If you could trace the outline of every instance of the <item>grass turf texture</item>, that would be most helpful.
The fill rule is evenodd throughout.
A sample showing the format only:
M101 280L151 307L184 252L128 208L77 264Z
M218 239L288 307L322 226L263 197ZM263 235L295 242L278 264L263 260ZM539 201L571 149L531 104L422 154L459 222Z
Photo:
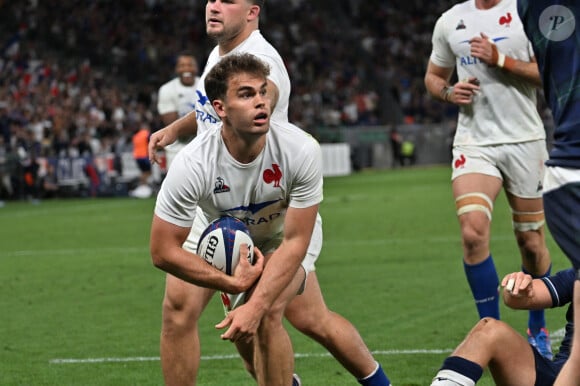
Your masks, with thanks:
M43 201L40 205L9 201L0 211L1 246L0 257L0 385L159 385L163 384L158 355L161 301L164 287L164 274L152 266L148 252L148 238L154 200L116 199ZM367 171L345 177L334 177L325 179L325 199L321 207L324 224L324 244L317 271L328 306L353 322L396 386L429 384L443 360L477 321L477 315L463 272L459 234L450 187L450 171L446 166L382 171ZM232 344L220 340L214 326L223 316L220 300L216 296L200 321L203 357L198 380L199 385L254 385L236 356ZM296 354L296 369L305 385L325 386L356 385L356 381L319 345L289 328ZM520 269L520 259L511 229L511 219L504 195L497 200L492 232L492 250L500 275ZM527 317L525 312L509 310L502 305L502 318L524 334ZM568 267L568 262L548 235L554 271ZM563 327L563 309L547 311L548 329L555 331ZM487 372L479 385L494 385Z

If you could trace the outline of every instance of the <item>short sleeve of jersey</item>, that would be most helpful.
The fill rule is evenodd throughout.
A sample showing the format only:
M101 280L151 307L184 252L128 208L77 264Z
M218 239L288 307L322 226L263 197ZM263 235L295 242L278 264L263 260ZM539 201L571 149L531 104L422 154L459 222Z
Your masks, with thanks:
M447 35L447 29L445 20L447 14L445 13L440 16L435 25L432 37L432 52L430 57L430 61L439 67L450 68L455 67L456 63L456 58L448 42Z
M168 222L181 227L191 227L195 217L196 209L201 198L201 188L204 180L195 172L203 169L198 165L192 165L189 157L187 157L185 151L181 151L176 157L168 171L167 175L164 179L157 197L154 213L160 218Z
M158 94L158 98L157 109L159 114L162 115L171 112L178 112L178 107L173 99L171 89L171 83L167 83L160 87Z
M573 299L573 291L576 275L575 270L571 268L566 270L560 271L550 277L542 279L551 294L553 306L551 307L559 307L570 303Z
M302 161L297 164L297 176L295 184L290 195L290 201L289 205L294 208L306 208L318 204L322 201L322 187L323 183L322 170L322 155L319 144L314 138L309 136L309 140L305 141L301 154L298 154L298 159Z

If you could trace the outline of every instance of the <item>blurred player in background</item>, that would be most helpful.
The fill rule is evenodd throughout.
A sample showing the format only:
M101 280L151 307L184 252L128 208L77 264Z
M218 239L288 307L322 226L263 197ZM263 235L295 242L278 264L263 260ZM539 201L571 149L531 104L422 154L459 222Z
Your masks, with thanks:
M259 13L264 4L264 0L236 0L228 2L218 0L206 2L206 29L209 36L217 41L217 45L209 56L196 93L195 110L152 135L149 147L149 157L157 162L156 150L174 142L179 136L200 134L206 131L219 129L222 121L208 101L203 82L208 72L226 55L247 52L254 54L270 65L270 74L268 78L268 94L272 99L274 107L271 118L272 122L287 122L290 91L290 80L283 61L276 49L259 32ZM293 326L325 347L361 384L371 386L386 386L390 383L381 366L375 360L355 327L347 320L326 306L315 272L311 272L302 295L295 298L286 308L285 315ZM213 293L169 274L166 279L166 290L163 305L163 322L161 338L161 359L165 380L168 385L194 385L200 359L200 346L197 323ZM208 225L203 214L198 209L191 233L184 245L185 250L195 251L200 234ZM252 364L253 353L239 349L249 372L255 376ZM308 253L319 255L315 245ZM318 215L316 226L321 228L321 219ZM299 382L296 376L295 385Z
M425 78L425 86L432 95L446 102L456 104L460 108L457 129L453 142L452 186L462 238L464 267L480 318L487 317L500 318L499 306L498 277L490 249L490 231L494 202L503 187L511 208L514 233L521 255L523 271L537 278L548 276L551 268L550 256L545 243L544 216L542 197L542 184L547 153L544 127L536 108L536 89L541 83L532 49L517 14L516 0L468 0L453 7L441 15L434 28L432 39L433 46ZM531 310L528 321L528 338L547 359L552 357L551 348L543 310ZM449 83L455 68L459 81L454 84Z
M194 110L196 97L195 92L199 85L198 66L197 62L193 54L186 52L182 52L176 57L175 73L177 76L161 86L158 92L158 98L157 109L165 126L170 124L179 118L184 116ZM168 168L179 150L181 150L192 138L192 136L178 138L174 143L167 145L164 149Z
M580 142L580 2L576 0L518 0L518 11L524 25L525 30L533 46L542 78L545 96L551 110L555 125L553 146L548 160L544 182L544 202L547 223L554 239L573 264L576 274L574 294L574 306L580 310ZM576 386L580 384L580 334L577 334L572 345L572 352L569 360L559 375L555 385L560 386ZM574 317L575 325L580 325L580 311Z
M496 385L522 385L551 386L570 355L571 345L574 328L572 299L574 290L575 274L574 269L567 269L547 278L535 279L522 272L515 272L505 276L502 282L504 303L513 309L538 309L560 307L570 303L566 316L566 333L561 343L560 348L553 361L544 357L516 331L506 323L492 318L483 318L477 323L464 340L444 362L441 368L433 380L431 386L474 386L482 375L484 369L488 367Z
M150 126L144 122L139 124L132 137L133 153L133 157L140 171L139 182L138 186L133 190L129 192L130 197L143 198L149 198L154 193L150 185L150 178L152 174L152 166L148 156L148 144L150 136Z

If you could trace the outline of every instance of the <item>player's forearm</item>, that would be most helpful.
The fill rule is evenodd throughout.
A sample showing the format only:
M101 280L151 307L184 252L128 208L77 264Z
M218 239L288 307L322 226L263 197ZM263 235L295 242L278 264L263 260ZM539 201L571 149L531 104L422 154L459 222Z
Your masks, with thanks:
M510 63L508 67L504 64L503 70L507 71L513 75L525 80L526 81L537 87L541 87L542 83L537 65L537 63L533 62L528 62L512 59L506 56L506 63Z
M176 120L166 127L174 133L176 137L185 137L192 136L196 135L197 131L196 111L195 110L182 117Z
M491 58L488 59L488 63L499 68L532 84L537 87L541 87L541 80L537 64L534 60L529 62L516 59L504 53L502 53L495 43L491 42Z
M424 80L427 91L434 97L443 101L448 101L448 96L447 98L446 92L447 88L451 86L450 85L446 78L430 73L427 73Z
M529 291L522 291L517 295L513 295L511 291L504 289L503 294L503 298L505 305L513 309L526 310L537 310L549 308L553 307L551 296L544 282L539 279L534 279L531 284L533 288Z
M161 119L164 125L164 126L168 126L179 118L178 113L175 111L167 113L161 115Z
M192 284L202 287L230 293L238 293L246 289L237 286L233 277L225 274L204 261L202 257L198 255L185 250L179 246L171 247L161 246L157 247L153 246L151 252L153 263L159 269Z
M302 248L291 253L281 245L267 261L262 274L248 302L260 312L265 312L273 305L280 295L290 284L294 278L300 267L301 262L306 253L306 248Z

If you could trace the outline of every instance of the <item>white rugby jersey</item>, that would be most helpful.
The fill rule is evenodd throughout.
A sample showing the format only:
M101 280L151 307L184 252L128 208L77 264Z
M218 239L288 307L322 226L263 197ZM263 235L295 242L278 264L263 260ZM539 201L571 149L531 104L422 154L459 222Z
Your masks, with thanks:
M288 121L288 108L291 86L289 76L284 63L281 57L277 51L263 36L259 30L255 30L247 39L230 52L223 56L219 56L219 50L218 45L213 49L209 56L198 86L196 92L195 106L198 129L198 134L210 128L221 127L220 120L207 97L204 82L206 77L209 72L223 57L231 54L250 53L255 55L270 66L270 73L269 78L278 88L279 97L271 118L274 121Z
M196 94L196 90L199 85L200 77L196 77L193 86L186 86L182 84L179 77L176 77L161 86L158 93L158 97L157 110L160 115L176 111L180 118L196 108L194 103Z
M163 182L157 197L155 214L163 220L182 227L191 227L199 205L209 222L222 215L232 215L244 220L247 224L255 244L259 247L277 247L283 238L283 224L287 207L304 208L320 203L323 197L322 188L323 184L321 152L317 141L302 130L288 122L271 122L265 146L259 156L249 164L242 164L232 157L225 146L220 130L209 130L199 135L177 155Z
M456 67L459 80L475 76L480 82L481 89L475 97L472 105L460 107L457 129L453 145L489 145L522 142L541 139L545 139L544 127L536 108L536 88L529 83L510 74L498 67L491 67L470 55L470 39L483 33L493 40L500 52L510 57L529 62L533 56L533 50L524 32L516 7L516 0L503 0L494 7L487 10L476 9L475 0L468 0L453 7L441 15L435 26L432 38L433 49L430 58L433 63L441 67L449 68Z

